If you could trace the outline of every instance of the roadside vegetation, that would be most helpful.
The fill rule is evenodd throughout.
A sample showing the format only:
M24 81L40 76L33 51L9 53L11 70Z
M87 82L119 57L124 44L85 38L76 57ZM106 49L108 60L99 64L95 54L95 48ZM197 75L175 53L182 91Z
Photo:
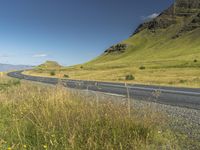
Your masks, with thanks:
M11 79L3 77L0 77L0 90L6 90L6 89L11 87L14 86L19 85L20 84L20 80L14 79L11 80Z
M150 66L150 65L145 69L141 69L137 66L127 67L123 68L113 67L113 69L107 68L108 67L102 68L96 68L92 66L86 66L82 69L81 69L77 66L76 66L69 68L64 68L60 71L58 70L56 71L56 75L52 77L55 77L64 77L64 73L68 75L70 79L77 79L102 81L121 82L137 83L141 84L145 84L150 85L148 84L173 86L186 87L190 87L199 88L200 86L200 69L196 67L196 68L191 67L179 68L167 68L155 66ZM50 72L52 71L46 70L39 70L36 69L24 72L24 74L38 76L42 76L51 77ZM126 76L131 73L134 77L134 80L126 80Z
M175 135L168 127L167 122L170 120L161 112L155 112L151 109L147 108L138 112L133 108L129 109L127 101L115 102L93 95L74 90L70 90L65 88L60 85L53 87L42 85L23 82L15 84L16 82L10 79L1 80L0 82L15 85L13 86L6 86L5 90L0 89L0 149L17 150L23 150L27 149L34 150L43 150L86 149L142 149L180 149Z

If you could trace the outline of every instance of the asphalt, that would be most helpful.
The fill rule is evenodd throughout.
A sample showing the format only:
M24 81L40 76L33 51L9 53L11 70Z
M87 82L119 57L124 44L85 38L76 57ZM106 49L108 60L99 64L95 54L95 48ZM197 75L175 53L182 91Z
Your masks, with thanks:
M22 74L23 71L14 71L16 72L12 72L8 73L8 76L15 78L39 82L56 85L58 83L63 85L66 87L79 89L84 90L98 91L101 92L119 95L141 100L154 102L164 104L175 106L183 107L200 110L200 88L182 88L172 87L160 86L150 85L128 84L119 83L103 82L91 81L77 80L63 79L44 77L39 77L27 75Z

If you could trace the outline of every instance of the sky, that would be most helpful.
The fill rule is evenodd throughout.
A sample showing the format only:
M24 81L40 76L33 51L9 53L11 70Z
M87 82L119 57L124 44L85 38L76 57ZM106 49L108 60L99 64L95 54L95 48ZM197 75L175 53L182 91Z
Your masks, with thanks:
M53 60L58 62L63 65L67 66L84 63L98 56L104 52L104 50L117 43L129 37L134 31L140 23L144 22L144 20L155 17L161 12L172 4L174 0L94 0L0 0L0 63L13 64L38 65L47 60Z

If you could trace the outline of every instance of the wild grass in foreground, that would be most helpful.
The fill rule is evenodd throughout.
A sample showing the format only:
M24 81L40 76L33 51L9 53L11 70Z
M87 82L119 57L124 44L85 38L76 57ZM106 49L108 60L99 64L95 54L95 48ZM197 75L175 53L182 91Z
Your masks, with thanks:
M55 87L50 87L31 84L23 83L16 86L7 88L4 90L0 90L0 149L19 150L27 149L32 150L40 150L44 149L53 150L78 149L143 149L178 149L175 137L171 131L166 128L166 118L161 114L157 114L149 110L140 110L146 113L141 113L131 110L131 116L129 116L128 108L126 102L116 103L101 99L98 104L94 97L88 97L84 94L76 91L71 91L59 86Z
M15 86L20 84L20 81L16 79L12 79L12 80L8 78L4 77L1 77L0 80L0 90L3 90L10 87Z

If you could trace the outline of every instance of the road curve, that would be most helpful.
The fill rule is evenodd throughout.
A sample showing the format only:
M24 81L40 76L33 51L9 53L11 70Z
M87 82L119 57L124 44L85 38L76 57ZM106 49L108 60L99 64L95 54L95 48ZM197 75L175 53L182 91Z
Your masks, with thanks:
M90 81L79 80L61 79L56 78L40 77L25 75L21 73L24 71L14 71L16 72L12 72L8 73L8 76L15 78L33 81L51 84L56 84L61 83L65 86L71 88L75 88L84 90L88 89L89 90L102 92L116 94L127 96L127 90L128 92L130 97L136 99L148 101L151 101L164 104L176 106L183 107L200 110L200 88L197 89L193 88L178 88L174 87L156 86L145 85L131 84L127 84L125 87L125 84L121 83L102 82Z

